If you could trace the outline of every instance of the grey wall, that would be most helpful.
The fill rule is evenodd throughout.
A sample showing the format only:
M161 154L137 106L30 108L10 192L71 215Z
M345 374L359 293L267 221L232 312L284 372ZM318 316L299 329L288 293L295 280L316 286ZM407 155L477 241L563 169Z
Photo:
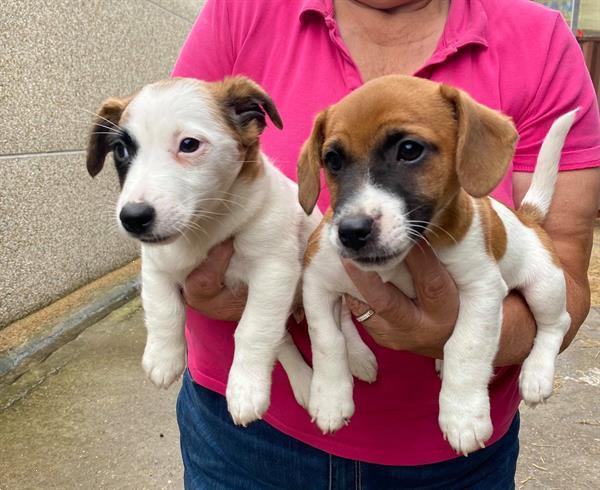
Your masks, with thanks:
M138 248L117 233L113 215L118 181L111 166L93 181L85 172L84 149L91 116L86 110L94 110L105 97L112 95L127 95L143 84L166 77L203 1L199 0L51 0L1 0L0 5L0 163L0 328L133 259Z

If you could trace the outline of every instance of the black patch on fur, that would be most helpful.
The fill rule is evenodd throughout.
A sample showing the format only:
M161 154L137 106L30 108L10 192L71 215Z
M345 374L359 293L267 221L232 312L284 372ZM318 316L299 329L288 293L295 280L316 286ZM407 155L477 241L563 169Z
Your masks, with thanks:
M137 153L139 145L129 132L123 128L119 128L119 130L110 135L108 142L109 150L113 152L113 159L121 187L123 186L128 170ZM128 155L126 159L119 159L115 150L120 143L126 148Z
M430 198L420 193L417 184L417 176L421 173L427 171L428 156L438 150L425 141L414 139L425 147L422 157L412 162L397 161L398 145L405 139L406 135L400 132L393 132L386 136L380 144L376 145L368 157L366 162L359 160L346 152L338 143L334 143L327 151L332 150L343 156L343 167L334 174L330 173L338 185L338 190L334 216L343 208L345 203L354 199L359 188L365 182L367 169L370 183L399 197L404 201L407 211L407 219L419 222L410 224L410 229L419 236L423 236L433 216L435 204ZM372 243L378 242L375 228ZM369 253L369 245L360 254Z
M411 162L405 162L397 159L398 151L398 145L408 136L399 132L395 132L388 135L381 144L376 147L370 155L369 168L370 181L377 186L399 197L405 202L407 218L420 222L410 225L411 230L421 236L425 233L427 227L433 216L435 205L431 198L420 193L417 184L417 176L427 171L428 156L438 150L426 142L415 139L426 148L423 154L418 160Z

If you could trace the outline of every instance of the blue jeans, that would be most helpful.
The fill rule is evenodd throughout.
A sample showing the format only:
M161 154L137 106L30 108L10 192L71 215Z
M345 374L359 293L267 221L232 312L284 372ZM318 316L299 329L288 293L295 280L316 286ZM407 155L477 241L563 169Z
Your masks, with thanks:
M177 412L184 469L185 488L189 490L204 489L278 489L293 490L328 489L332 490L345 489L383 490L388 489L514 489L514 478L519 447L518 438L519 418L517 414L507 434L494 444L471 455L433 464L409 467L386 466L349 460L318 450L280 432L263 421L254 422L246 428L236 427L232 422L223 396L194 383L186 370L177 403Z

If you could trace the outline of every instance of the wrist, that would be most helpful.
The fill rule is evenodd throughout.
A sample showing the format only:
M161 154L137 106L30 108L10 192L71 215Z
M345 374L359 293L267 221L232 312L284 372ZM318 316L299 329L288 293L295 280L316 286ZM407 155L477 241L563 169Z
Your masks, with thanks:
M499 346L494 365L498 367L521 364L528 355L532 347L535 336L537 330L534 318L527 304L522 296L516 292L512 292L504 299L503 310L503 319L501 332Z

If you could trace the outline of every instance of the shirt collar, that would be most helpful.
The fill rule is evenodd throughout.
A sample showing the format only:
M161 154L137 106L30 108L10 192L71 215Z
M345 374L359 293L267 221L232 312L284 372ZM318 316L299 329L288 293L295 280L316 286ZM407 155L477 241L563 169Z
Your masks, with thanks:
M450 7L442 39L444 45L455 49L470 44L488 45L487 31L488 17L481 0L450 0Z
M442 45L451 49L457 49L463 46L470 44L488 45L487 36L487 15L482 4L482 0L450 0L450 8L444 31L442 38ZM301 0L300 13L299 13L301 21L305 21L309 17L307 13L315 13L324 18L333 17L333 0Z
M307 14L311 12L319 14L323 17L325 17L333 13L333 0L301 0L300 5L300 19L304 20L308 17Z

